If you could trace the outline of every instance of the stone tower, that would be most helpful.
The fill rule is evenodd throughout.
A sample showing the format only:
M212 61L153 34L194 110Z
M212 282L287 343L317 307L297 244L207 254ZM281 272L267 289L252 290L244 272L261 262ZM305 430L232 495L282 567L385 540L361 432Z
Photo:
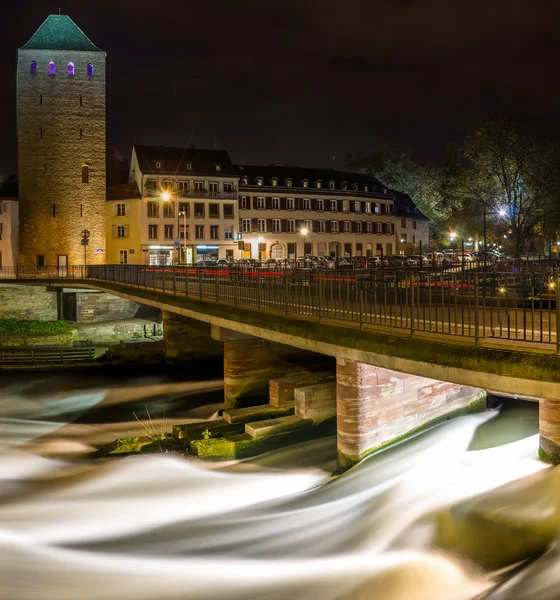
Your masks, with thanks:
M20 266L63 266L66 260L68 265L97 264L104 262L105 254L96 250L105 250L106 145L106 112L105 53L95 46L67 15L50 15L26 44L17 51L17 111L18 169L20 212ZM80 232L86 228L90 233L88 246L82 246Z

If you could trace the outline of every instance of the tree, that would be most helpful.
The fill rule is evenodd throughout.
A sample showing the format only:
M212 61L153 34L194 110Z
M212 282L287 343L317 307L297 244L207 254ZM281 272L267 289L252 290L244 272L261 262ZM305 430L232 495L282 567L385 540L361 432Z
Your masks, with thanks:
M463 207L488 216L500 225L511 239L514 256L520 256L527 240L545 233L545 227L557 229L560 222L560 208L556 200L559 187L557 146L546 139L535 122L524 116L499 116L476 121L468 129L462 155L470 162L463 179Z
M349 168L355 171L372 175L388 187L408 194L424 215L434 221L441 222L451 213L450 191L453 187L452 182L455 176L447 169L440 169L430 166L421 166L414 162L409 153L389 147L385 147L377 153L361 156L347 155L346 161Z

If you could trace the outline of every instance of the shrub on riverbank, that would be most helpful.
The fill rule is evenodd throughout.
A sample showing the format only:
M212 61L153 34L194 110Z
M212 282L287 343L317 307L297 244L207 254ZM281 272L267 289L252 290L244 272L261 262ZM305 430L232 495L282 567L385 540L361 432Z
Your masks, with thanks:
M0 334L56 334L65 332L68 324L63 320L51 321L29 320L20 320L12 318L2 318L0 321Z

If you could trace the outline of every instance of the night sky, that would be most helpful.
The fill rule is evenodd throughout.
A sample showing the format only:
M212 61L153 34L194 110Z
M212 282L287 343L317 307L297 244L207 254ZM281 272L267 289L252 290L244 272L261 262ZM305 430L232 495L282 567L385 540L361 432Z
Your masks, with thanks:
M15 84L16 49L28 40L50 12L68 14L96 45L107 52L108 76L107 86L108 142L129 159L132 144L194 145L228 150L234 162L259 163L277 162L344 169L344 154L372 151L384 143L410 148L418 161L441 162L446 140L459 140L462 122L491 112L524 110L547 122L553 132L560 129L559 89L560 37L560 0L164 0L52 2L22 0L3 7L0 28L0 69L4 76L0 91L1 132L0 173L16 171Z

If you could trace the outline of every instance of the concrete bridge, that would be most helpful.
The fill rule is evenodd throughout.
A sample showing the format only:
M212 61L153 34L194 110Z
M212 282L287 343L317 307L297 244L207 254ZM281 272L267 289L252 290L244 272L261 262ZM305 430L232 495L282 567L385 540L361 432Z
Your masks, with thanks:
M168 350L172 354L205 334L224 344L226 413L234 422L245 403L274 385L280 390L287 379L285 396L280 392L271 408L271 415L290 413L282 403L291 404L296 396L295 416L305 419L315 411L336 412L339 462L342 469L350 466L375 449L436 421L474 409L487 390L540 402L540 457L555 463L560 461L560 366L555 299L549 296L545 305L542 289L540 306L521 304L528 299L516 297L516 289L492 292L483 275L473 274L431 276L384 274L384 281L370 274L367 279L353 273L299 273L219 270L105 265L71 271L32 271L4 276L4 282L67 285L99 290L162 309ZM318 355L336 359L336 382L301 376L303 363L316 360Z

